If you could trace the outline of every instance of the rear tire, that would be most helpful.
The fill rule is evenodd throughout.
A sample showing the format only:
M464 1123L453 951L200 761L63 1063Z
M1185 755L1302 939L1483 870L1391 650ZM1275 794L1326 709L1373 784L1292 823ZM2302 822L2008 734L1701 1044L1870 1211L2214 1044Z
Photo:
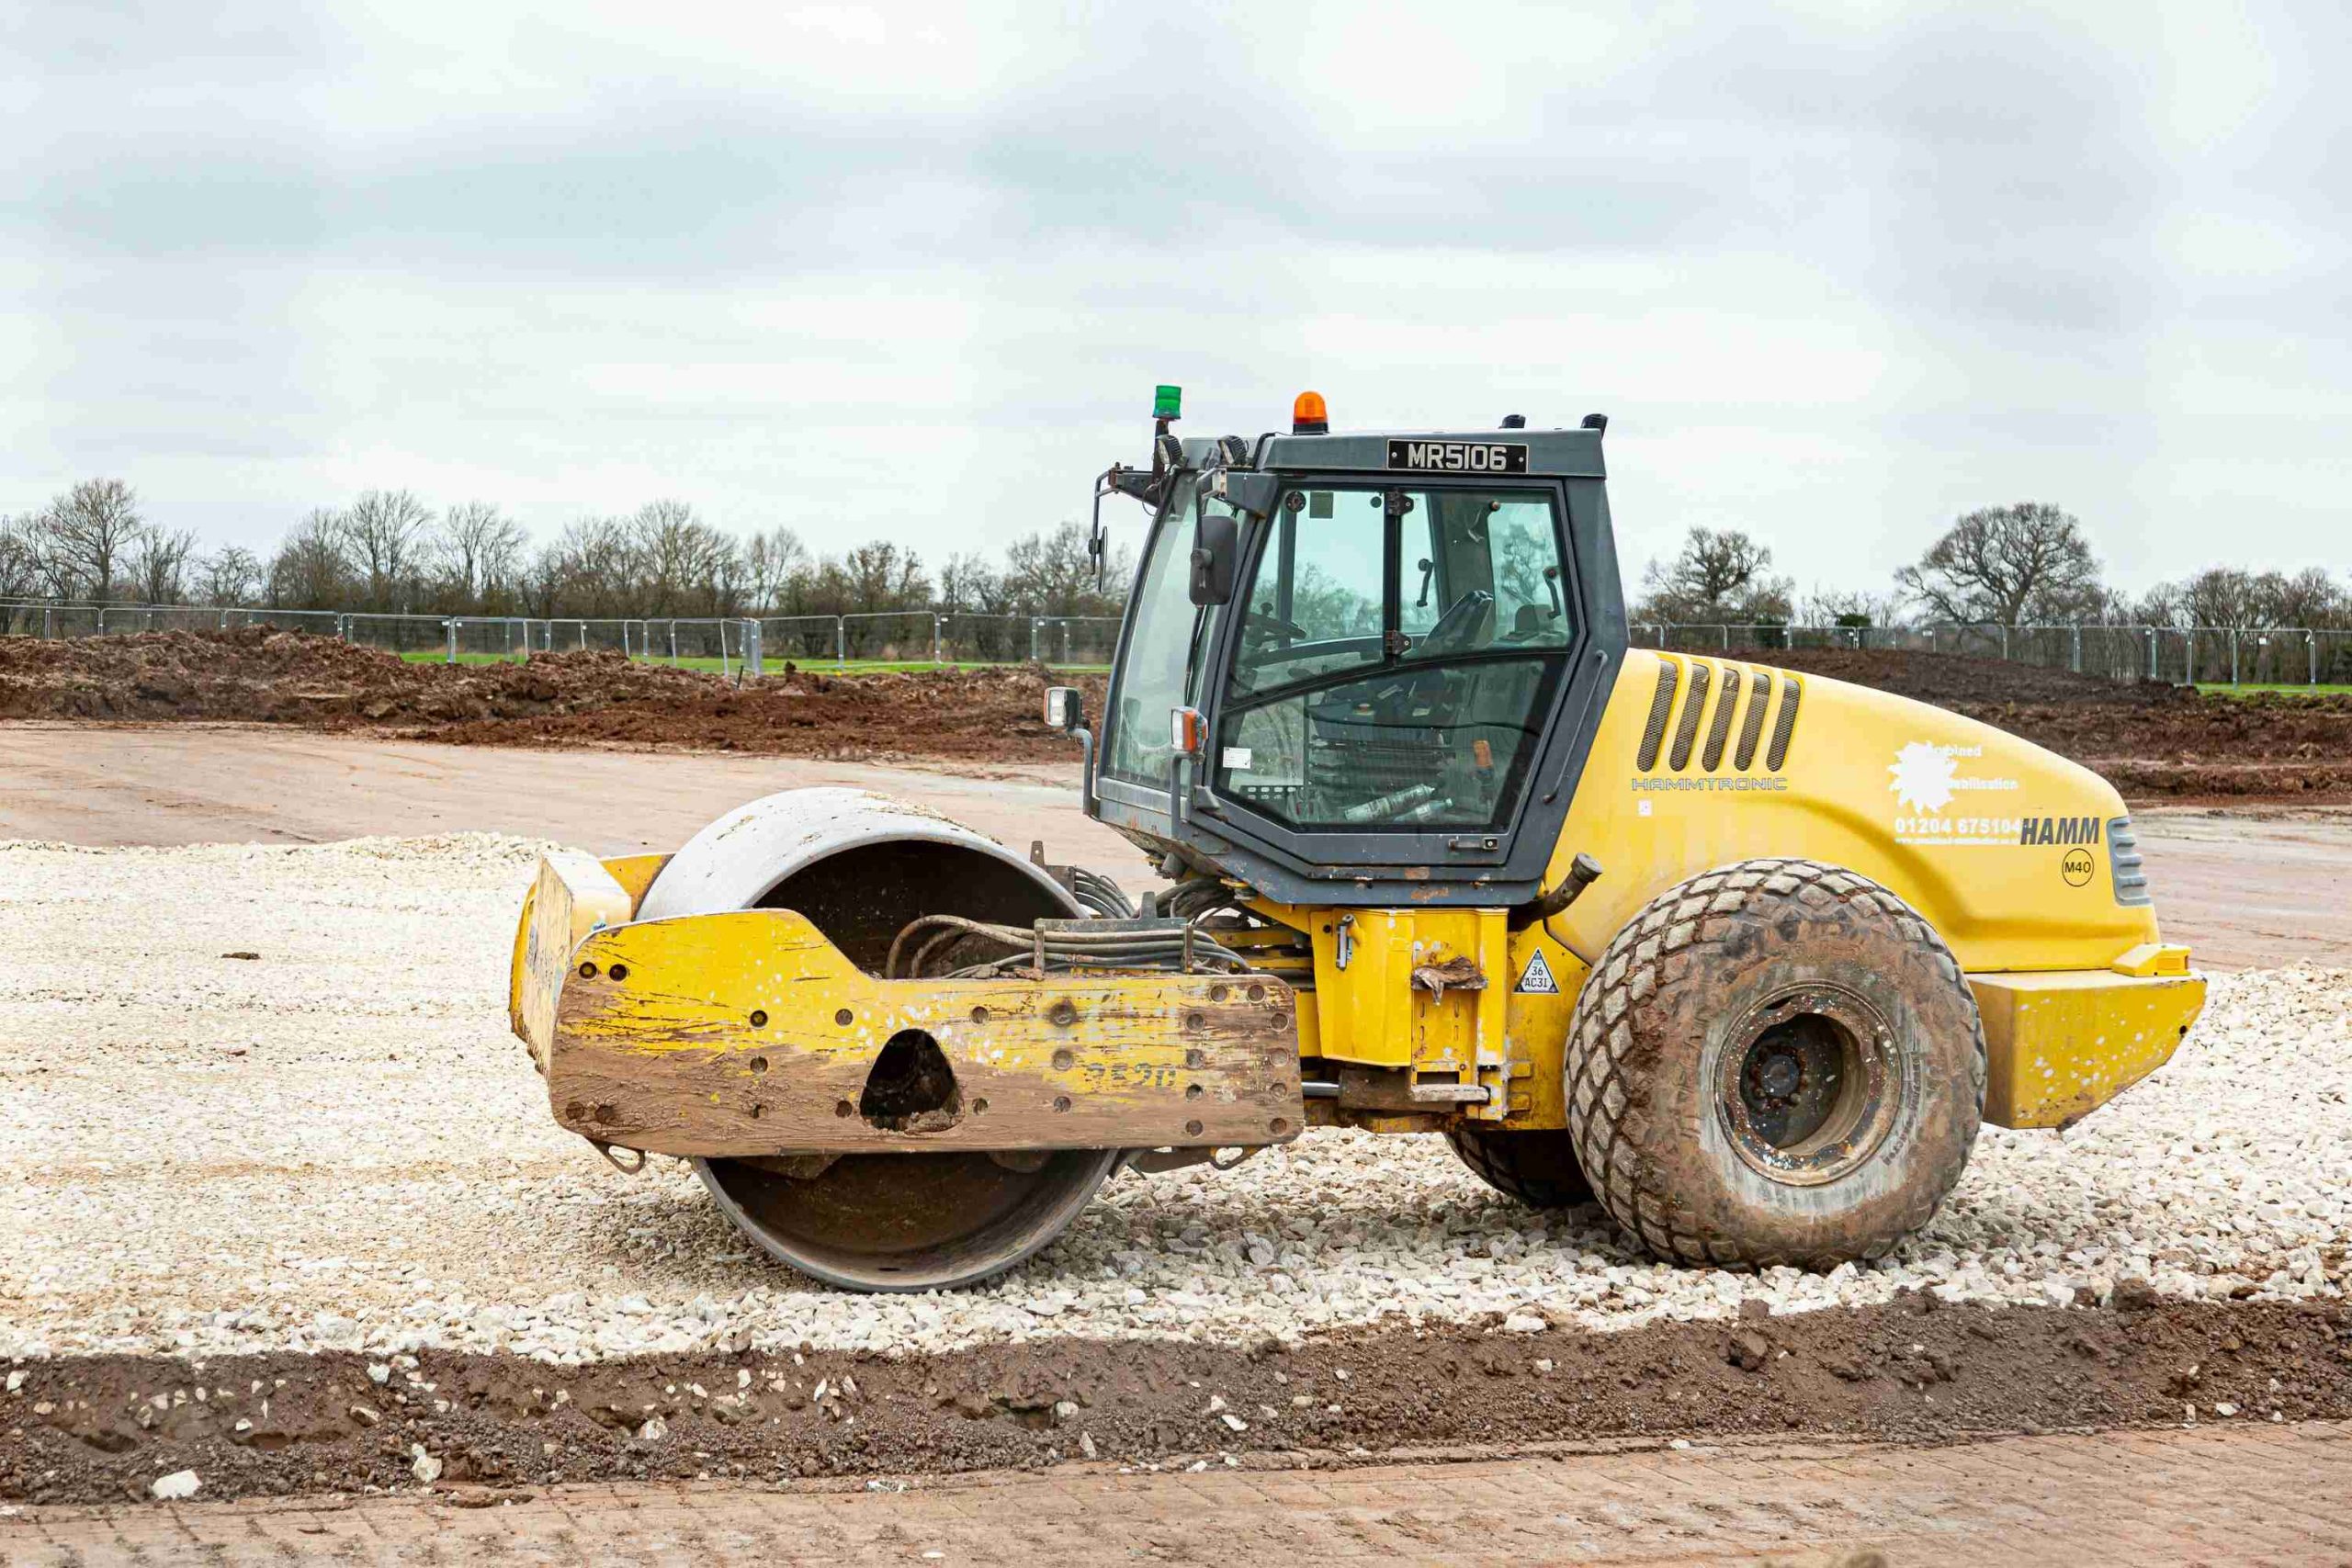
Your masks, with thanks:
M1464 1164L1488 1185L1531 1207L1544 1210L1568 1208L1591 1201L1595 1194L1579 1162L1569 1133L1566 1129L1518 1130L1489 1127L1477 1123L1458 1123L1445 1132L1449 1142Z
M1600 1200L1619 1225L1657 1255L1691 1264L1824 1269L1881 1256L1927 1224L1962 1174L1982 1119L1985 1053L1974 998L1950 951L1926 921L1895 895L1853 872L1807 860L1765 859L1722 866L1671 888L1645 908L1611 942L1577 1001L1566 1066L1570 1135Z

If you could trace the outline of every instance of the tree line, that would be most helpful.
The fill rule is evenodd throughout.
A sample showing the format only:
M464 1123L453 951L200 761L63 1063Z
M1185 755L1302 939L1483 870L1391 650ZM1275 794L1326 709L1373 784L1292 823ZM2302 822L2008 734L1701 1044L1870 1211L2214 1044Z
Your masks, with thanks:
M492 502L462 502L437 510L408 490L368 490L345 507L314 509L266 558L234 544L204 552L195 534L151 523L124 481L101 478L78 484L33 514L0 518L0 600L18 599L568 619L824 615L933 609L981 615L1118 615L1123 604L1129 560L1116 552L1099 589L1084 526L1071 521L1016 539L995 562L975 551L949 556L934 573L917 552L886 539L819 553L784 525L740 535L712 525L683 500L652 500L628 515L583 516L540 543Z
M1990 627L2072 623L2188 627L2343 629L2352 626L2352 593L2324 568L2261 572L2218 565L2135 595L2109 587L2079 519L2053 504L2022 502L1974 510L1953 521L1913 563L1898 570L1887 591L1816 589L1800 602L1792 578L1772 572L1772 552L1742 530L1691 527L1676 557L1649 564L1631 618L1641 624L1898 626L1918 621Z
M1016 539L995 563L975 551L950 556L933 571L918 553L884 539L819 554L784 525L739 536L711 524L683 500L654 500L626 515L583 516L538 544L493 503L471 500L437 510L407 490L368 490L345 507L312 510L266 558L233 544L204 552L195 533L151 523L123 480L94 478L23 517L0 517L0 598L569 618L832 615L929 609L991 615L1116 615L1122 608L1132 558L1119 549L1099 588L1083 526L1073 521ZM2109 587L2079 519L2053 504L2026 502L1975 510L1958 518L1883 591L1818 588L1800 599L1792 578L1773 572L1773 553L1744 530L1691 527L1673 558L1650 563L1631 615L1640 624L1896 626L1917 620L1987 626L2070 623L2255 628L2352 626L2352 594L2325 569L2258 572L2220 565L2134 595Z

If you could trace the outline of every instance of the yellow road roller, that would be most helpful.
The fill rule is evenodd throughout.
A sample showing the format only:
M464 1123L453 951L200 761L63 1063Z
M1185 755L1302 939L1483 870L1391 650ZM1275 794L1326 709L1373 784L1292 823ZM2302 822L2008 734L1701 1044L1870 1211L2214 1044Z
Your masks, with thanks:
M1567 429L1334 434L1318 397L1301 397L1288 434L1180 439L1174 389L1161 389L1148 464L1114 465L1095 485L1097 552L1104 502L1138 501L1150 517L1102 715L1066 687L1046 693L1046 716L1080 754L1083 810L1137 846L1138 901L1101 874L1016 852L921 807L854 789L790 790L741 807L666 857L546 856L525 902L513 959L511 1021L546 1080L554 1117L626 1168L653 1154L692 1159L715 1202L759 1247L819 1280L855 1290L922 1291L988 1280L1051 1242L1117 1169L1229 1164L1320 1127L1442 1135L1482 1179L1534 1206L1598 1202L1633 1243L1688 1265L1819 1268L1881 1256L1926 1224L1962 1173L1979 1126L2065 1127L2165 1063L2203 1006L2204 980L2161 934L2124 804L2096 773L1990 727L1916 702L1748 660L1632 649L1606 493L1601 415Z

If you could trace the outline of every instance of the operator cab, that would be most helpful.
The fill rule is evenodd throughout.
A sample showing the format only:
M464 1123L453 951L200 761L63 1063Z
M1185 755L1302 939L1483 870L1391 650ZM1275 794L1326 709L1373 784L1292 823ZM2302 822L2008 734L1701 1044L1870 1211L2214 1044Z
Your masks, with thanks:
M1162 427L1151 476L1114 468L1097 492L1135 495L1156 512L1129 604L1087 796L1088 812L1145 844L1290 902L1512 905L1533 897L1626 637L1606 509L1597 419L1576 430L1320 435L1320 399L1301 399L1301 434L1180 443Z

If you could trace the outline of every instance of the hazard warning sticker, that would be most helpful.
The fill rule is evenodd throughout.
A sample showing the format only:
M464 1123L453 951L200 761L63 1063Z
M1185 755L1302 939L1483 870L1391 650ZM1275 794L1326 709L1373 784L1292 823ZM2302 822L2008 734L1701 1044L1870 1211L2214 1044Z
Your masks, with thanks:
M1540 949L1532 953L1514 987L1515 991L1521 994L1559 995L1559 987Z

